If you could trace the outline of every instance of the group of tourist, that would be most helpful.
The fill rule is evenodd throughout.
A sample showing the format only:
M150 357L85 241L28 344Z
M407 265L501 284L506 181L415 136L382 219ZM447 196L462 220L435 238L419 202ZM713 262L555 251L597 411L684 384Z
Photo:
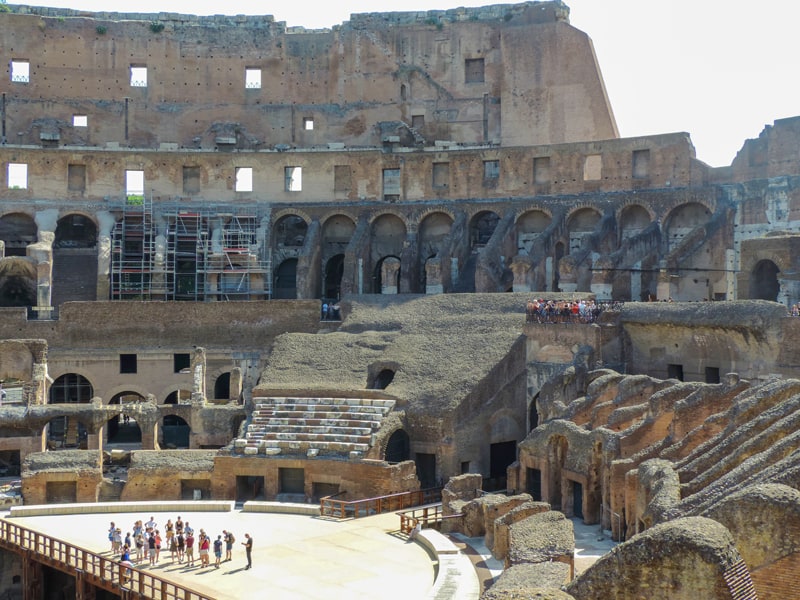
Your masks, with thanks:
M592 299L584 300L574 300L570 301L559 300L530 299L526 304L526 322L531 323L594 323L604 310L621 308L621 302L596 302Z
M152 566L158 564L162 551L169 552L172 564L176 561L180 564L184 563L189 567L195 567L195 548L200 569L211 565L211 552L213 552L215 568L219 568L221 562L232 560L232 554L235 537L232 532L225 530L214 539L201 528L196 535L189 522L178 516L175 522L169 519L163 527L164 535L152 516L145 524L139 519L133 524L132 531L127 533L123 539L121 528L111 521L108 536L112 554L119 557L121 563L130 566L148 564ZM245 533L245 539L242 543L245 547L247 562L246 570L252 567L252 537ZM225 555L224 561L222 557L224 548Z
M338 302L323 300L321 308L321 320L336 321L341 321L341 311Z

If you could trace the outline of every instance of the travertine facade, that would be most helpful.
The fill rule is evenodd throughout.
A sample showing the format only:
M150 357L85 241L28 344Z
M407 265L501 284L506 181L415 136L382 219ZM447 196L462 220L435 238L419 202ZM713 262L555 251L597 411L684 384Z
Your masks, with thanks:
M0 85L0 377L10 393L0 418L0 467L23 476L26 502L204 497L312 500L335 493L351 499L434 486L463 474L522 494L493 508L476 500L471 521L511 565L544 556L569 563L565 521L551 553L514 545L514 539L548 539L530 525L544 506L606 526L629 544L568 588L574 598L610 596L624 586L632 598L645 586L641 566L660 543L670 547L652 566L652 589L665 589L678 578L691 597L732 597L753 584L761 597L779 597L793 588L784 574L797 564L795 527L786 527L780 553L765 548L762 533L741 519L741 510L764 497L763 521L792 523L797 508L793 426L800 321L785 314L800 297L796 246L800 211L800 116L776 121L743 147L730 167L714 169L698 160L687 132L620 139L589 38L569 24L569 8L557 1L414 13L366 14L325 32L290 28L267 17L97 14L17 6L0 15L0 43L9 70ZM626 301L593 324L524 323L525 300L532 297ZM102 451L122 445L134 451L122 481L113 481ZM520 590L525 575L561 585L564 569L514 568L508 589ZM702 532L705 544L686 544Z

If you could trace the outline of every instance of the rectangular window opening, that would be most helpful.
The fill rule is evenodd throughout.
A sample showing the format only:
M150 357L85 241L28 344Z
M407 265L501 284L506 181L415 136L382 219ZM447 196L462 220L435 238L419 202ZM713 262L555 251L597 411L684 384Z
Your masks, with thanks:
M720 384L720 371L718 367L705 367L705 382L709 384Z
M183 166L183 193L187 195L196 194L200 192L200 167L196 166Z
M119 354L120 366L120 374L133 374L137 373L137 354Z
M533 178L535 184L548 184L550 180L550 157L536 157L534 160L534 169Z
M500 165L499 160L489 160L483 162L484 171L483 175L484 185L495 185L499 178L500 170Z
M302 191L302 167L290 166L285 168L285 191L294 192Z
M584 181L594 181L602 179L602 156L598 154L586 156L584 162Z
M173 359L174 373L181 373L182 371L190 369L191 361L191 355L188 353L177 353L173 355Z
M485 81L484 76L484 58L476 58L474 59L465 59L465 83L482 83Z
M633 152L632 161L632 175L634 179L645 179L649 177L649 165L650 151L646 149L644 150L638 150Z
M88 115L73 115L73 127L88 127Z
M433 187L439 189L445 189L449 187L449 163L433 163Z
M400 168L383 169L383 199L390 202L395 202L399 200L400 194Z
M683 365L677 364L668 364L668 378L673 379L677 379L680 381L684 381Z
M260 68L245 68L245 89L261 89L261 79L262 73Z
M313 117L304 117L303 122L303 126L304 130L309 131L315 130L314 129L314 121Z
M7 177L8 189L27 189L28 185L28 165L25 163L8 163Z
M126 196L130 199L139 199L144 200L144 171L140 170L126 170Z
M70 164L68 167L68 190L71 191L81 192L85 191L86 181L86 165Z
M26 83L30 82L30 65L29 61L22 59L13 59L11 62L11 81L17 83Z
M253 192L253 169L250 167L237 167L235 171L235 192Z
M418 130L424 127L425 121L424 115L412 115L412 128Z
M147 87L147 67L139 65L130 65L130 87Z

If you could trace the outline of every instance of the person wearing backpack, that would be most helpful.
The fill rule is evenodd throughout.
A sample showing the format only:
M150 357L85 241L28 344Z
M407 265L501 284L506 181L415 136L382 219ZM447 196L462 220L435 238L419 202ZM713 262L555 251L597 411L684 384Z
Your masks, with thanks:
M223 530L225 544L226 554L225 561L232 561L232 550L235 538L232 532Z

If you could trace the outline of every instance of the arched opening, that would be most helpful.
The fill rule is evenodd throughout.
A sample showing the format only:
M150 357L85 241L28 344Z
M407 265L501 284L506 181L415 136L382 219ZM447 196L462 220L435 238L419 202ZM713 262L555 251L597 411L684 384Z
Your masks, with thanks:
M275 225L273 238L278 248L297 248L302 247L305 241L308 225L302 217L295 215L286 215L278 220Z
M297 299L297 269L298 261L295 257L283 261L275 272L273 284L273 298L278 299Z
M123 445L128 449L141 449L142 437L142 432L140 426L132 416L126 410L126 414L120 415L116 415L109 420L106 425L106 444ZM117 394L109 401L109 405L131 405L146 401L143 396L135 392L130 391L126 391Z
M551 216L541 210L533 210L527 212L520 216L516 223L517 253L521 255L530 255L533 251L533 243L547 228L550 224L552 220Z
M539 423L539 415L537 407L537 403L539 395L538 392L532 400L530 404L529 411L529 430L531 431L537 427Z
M93 386L84 376L74 373L68 373L59 377L54 381L49 390L49 403L54 404L69 403L67 404L89 403L93 395ZM68 448L85 447L88 433L83 424L73 417L67 416L61 416L53 419L48 423L46 435L48 448Z
M35 306L37 302L37 278L36 267L28 260L24 258L12 257L0 260L0 306L7 307Z
M595 230L601 219L601 214L595 209L586 207L578 210L571 215L568 220L567 226L569 233L569 244L568 253L572 254L581 250L585 241L591 233Z
M639 234L643 231L650 225L651 221L650 215L646 209L641 205L633 204L624 208L621 214L619 227L620 231L620 239L623 240L631 238Z
M324 273L324 283L323 298L331 300L339 300L341 296L341 284L344 273L344 264L345 254L337 254L329 259L326 264Z
M373 275L374 286L374 293L379 294L398 294L400 290L401 267L400 260L397 256L388 256L383 258L376 264L375 271Z
M191 430L189 425L182 417L175 415L165 415L160 423L159 434L159 444L162 449L188 449L190 446L190 436Z
M214 384L214 399L222 400L226 400L230 399L230 380L231 372L225 372L218 376Z
M676 207L670 214L667 219L665 228L668 251L673 251L680 245L685 237L698 227L702 227L711 219L711 212L705 205L698 203L688 203Z
M491 211L482 211L475 215L470 222L470 239L471 247L482 246L486 245L491 238L499 222L499 215Z
M778 275L780 271L776 264L770 260L761 260L754 267L751 274L749 288L749 298L773 301L777 301L778 295L780 291L780 284L778 280Z
M390 437L387 443L384 459L390 463L397 463L410 459L410 440L408 435L403 429L397 429Z
M445 281L443 277L443 271L439 260L446 251L451 232L453 220L447 213L436 212L428 215L422 220L418 228L418 253L421 263L419 279L419 288L410 291L420 293L440 293L445 291ZM446 278L448 285L450 278Z
M405 102L407 99L407 88L405 84L401 84L400 89L400 95L401 101Z
M191 398L191 390L181 390L172 391L164 400L164 404L179 404L188 403Z
M93 395L93 386L86 378L81 375L74 373L69 373L61 376L56 379L51 386L49 392L49 403L53 404L60 403L86 403L90 402Z
M79 214L70 214L58 220L53 247L53 268L52 305L57 306L68 301L92 301L96 299L97 263L97 228L94 222L87 217Z
M393 380L395 375L395 371L391 369L382 369L377 375L372 383L369 387L369 389L385 389L391 384Z
M28 245L37 241L38 231L37 225L32 217L22 213L12 213L0 217L0 240L5 241L5 256L9 257L13 256L22 257L26 256L26 249Z

